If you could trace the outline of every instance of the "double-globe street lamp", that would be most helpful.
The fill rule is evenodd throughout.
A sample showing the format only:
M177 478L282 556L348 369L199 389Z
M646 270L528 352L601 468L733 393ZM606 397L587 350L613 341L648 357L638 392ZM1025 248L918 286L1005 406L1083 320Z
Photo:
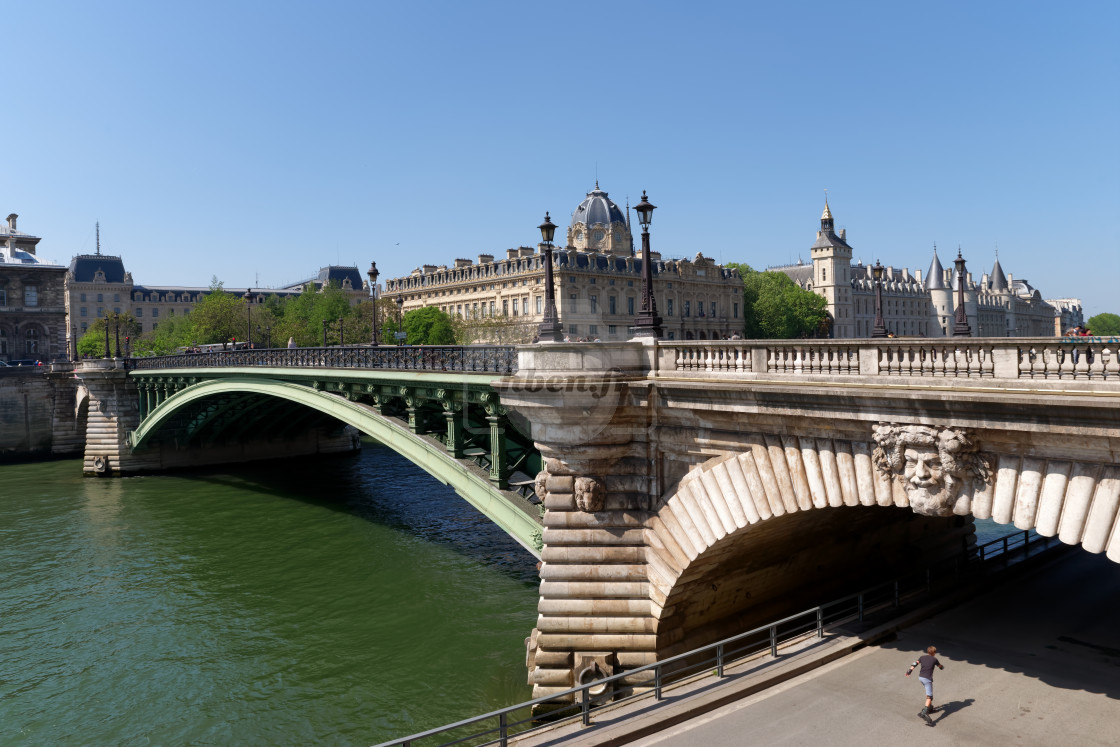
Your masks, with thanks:
M652 276L652 267L650 259L650 247L649 228L655 206L650 203L643 189L642 200L635 208L639 216L639 221L642 227L642 300L640 312L635 321L633 337L649 337L660 338L662 334L662 319L658 316L653 289Z
M971 330L968 323L964 300L964 289L966 277L965 270L965 261L962 256L960 248L958 248L958 257L954 261L957 278L957 301L955 313L955 322L952 332L953 336L971 336Z
M247 320L247 341L249 349L253 348L252 331L251 310L253 301L251 288L246 290L245 297L248 315Z
M557 226L551 222L548 211L543 222L539 227L544 244L545 266L545 305L543 318L538 327L538 339L542 342L563 342L563 334L555 304L555 295L553 269L553 249L552 244Z
M371 261L370 269L366 272L369 278L370 297L373 303L372 322L372 337L371 346L378 346L378 333L377 280L379 276L375 261Z
M888 337L888 332L886 328L882 313L882 279L884 272L884 268L877 259L876 263L871 268L874 280L876 293L875 318L871 338L884 338Z

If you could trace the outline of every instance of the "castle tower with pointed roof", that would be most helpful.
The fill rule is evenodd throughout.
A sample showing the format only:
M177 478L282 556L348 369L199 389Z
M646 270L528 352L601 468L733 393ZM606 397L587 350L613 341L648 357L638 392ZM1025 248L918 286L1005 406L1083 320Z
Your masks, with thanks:
M832 335L836 338L851 338L856 336L852 310L851 275L852 248L847 243L843 232L837 234L834 229L834 220L827 199L821 217L821 226L811 250L813 269L813 289L827 300L829 311L832 315Z

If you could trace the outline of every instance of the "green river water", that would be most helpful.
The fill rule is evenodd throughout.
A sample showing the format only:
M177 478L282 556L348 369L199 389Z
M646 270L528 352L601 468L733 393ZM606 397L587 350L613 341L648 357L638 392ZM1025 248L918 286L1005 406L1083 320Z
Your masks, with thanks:
M183 744L371 744L527 700L523 640L534 626L538 584L535 559L452 492L388 449L366 442L360 455L120 479L84 479L77 459L0 467L0 744L178 745Z

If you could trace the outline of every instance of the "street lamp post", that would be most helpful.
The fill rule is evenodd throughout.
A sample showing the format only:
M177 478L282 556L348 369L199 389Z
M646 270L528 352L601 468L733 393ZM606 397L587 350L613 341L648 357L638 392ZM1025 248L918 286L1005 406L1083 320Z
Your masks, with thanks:
M884 321L882 313L882 279L884 271L883 267L877 260L874 266L871 267L875 285L876 294L875 315L875 319L871 337L874 338L884 338L888 337L888 333Z
M247 340L250 350L253 346L252 341L252 332L251 309L252 305L251 288L246 290L245 297L247 305L248 316L247 325Z
M545 303L544 314L538 328L538 337L540 342L563 342L563 334L555 304L555 294L553 268L553 249L552 244L556 227L551 221L547 210L545 220L539 227L541 232L544 245L545 273Z
M965 270L965 261L962 256L959 248L958 250L958 257L954 262L956 270L958 285L957 301L955 313L955 321L952 333L955 336L960 336L971 337L971 330L968 323L964 300Z
M104 318L104 330L105 334L104 349L104 355L103 357L107 359L111 357L110 353L109 330L109 316L106 311Z
M72 361L79 361L77 327L73 325L71 330L72 334L71 336L72 344Z
M652 219L652 213L655 208L648 200L645 190L643 189L642 200L635 208L638 213L640 223L642 227L642 300L640 312L635 321L634 332L634 337L650 337L659 338L662 334L662 321L657 312L652 280L652 267L650 257L650 246L649 229Z
M113 316L114 318L114 335L115 343L114 347L115 353L114 358L121 358L120 333L120 314L115 312Z
M398 312L398 335L403 334L403 309L404 301L403 294L398 294L396 301ZM398 336L398 346L401 345L404 338Z
M328 322L325 318L322 322L322 345L324 348L327 347L327 326Z
M370 296L373 304L372 319L372 339L371 343L374 347L378 345L378 332L377 279L379 275L375 261L371 261L370 269L366 272L369 278Z

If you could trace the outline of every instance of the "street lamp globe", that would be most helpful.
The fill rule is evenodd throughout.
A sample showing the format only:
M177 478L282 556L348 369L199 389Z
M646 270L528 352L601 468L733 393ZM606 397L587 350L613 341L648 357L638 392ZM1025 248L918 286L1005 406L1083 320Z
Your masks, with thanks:
M634 207L639 217L639 221L642 227L647 230L651 224L653 210L657 208L649 202L645 190L643 190L641 202Z
M557 226L551 222L548 212L546 210L546 215L543 223L539 226L544 244L550 244L553 242L554 237Z

